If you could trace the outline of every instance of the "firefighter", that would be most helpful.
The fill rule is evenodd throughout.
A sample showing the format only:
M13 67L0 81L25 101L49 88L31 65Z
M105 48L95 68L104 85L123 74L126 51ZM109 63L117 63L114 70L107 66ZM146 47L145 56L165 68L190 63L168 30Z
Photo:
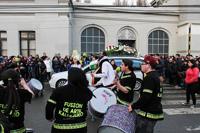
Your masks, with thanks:
M163 92L163 90L160 85L160 81L158 72L156 70L155 72L156 64L156 59L152 56L148 55L144 57L144 62L141 66L141 69L145 74L146 75L143 80L142 86L141 95L139 99L136 103L134 103L128 107L129 112L130 112L135 109L139 109L138 113L137 111L136 126L136 133L153 133L153 131L157 121L160 120L164 119L164 118L161 101Z
M8 69L1 73L0 79L3 80L3 85L0 86L0 112L4 114L8 120L7 121L7 126L5 127L9 127L10 133L25 133L26 131L24 123L25 107L25 103L29 102L30 104L32 97L34 95L33 91L30 89L26 82L20 75L16 70L12 69ZM0 131L4 129L3 125L0 125Z
M52 126L52 133L87 133L87 125L86 121L87 111L87 103L92 97L92 93L88 88L88 82L85 74L82 70L78 68L72 67L68 72L68 84L62 87L58 88L55 89L50 97L47 102L46 109L46 119L54 122Z
M121 70L122 72L120 78L119 76L119 80L116 79L114 82L115 86L116 84L117 92L117 102L118 104L127 105L133 102L133 90L135 86L136 82L136 77L133 71L132 62L132 60L127 59L123 59L122 62L121 66Z

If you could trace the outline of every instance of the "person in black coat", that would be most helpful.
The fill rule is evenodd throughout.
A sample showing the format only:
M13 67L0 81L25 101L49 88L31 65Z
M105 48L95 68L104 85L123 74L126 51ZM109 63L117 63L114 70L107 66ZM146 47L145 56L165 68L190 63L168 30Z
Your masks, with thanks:
M88 86L88 82L85 74L82 70L78 68L72 67L68 72L68 84L59 88L55 89L50 97L47 102L46 109L46 119L53 122L51 133L87 133L87 125L86 121L87 111L87 102L91 99L93 94L92 93L89 89Z
M135 133L153 133L154 129L155 126L158 120L162 120L165 118L164 117L161 100L162 98L163 90L161 86L160 85L160 81L158 72L155 70L156 66L156 60L154 57L147 55L149 56L145 56L144 61L145 62L141 65L141 69L143 73L144 72L146 76L144 78L142 84L142 88L140 97L138 101L132 104L130 104L128 108L129 112L133 111L135 109L140 109L137 111L136 124L136 129Z
M11 133L25 133L24 117L25 113L25 103L31 101L32 95L34 95L33 91L32 91L26 83L24 79L20 77L19 73L18 73L13 69L8 69L1 73L0 77L3 81L3 85L0 86L0 112L4 114L8 118L9 122L9 129ZM2 124L0 128L3 128Z

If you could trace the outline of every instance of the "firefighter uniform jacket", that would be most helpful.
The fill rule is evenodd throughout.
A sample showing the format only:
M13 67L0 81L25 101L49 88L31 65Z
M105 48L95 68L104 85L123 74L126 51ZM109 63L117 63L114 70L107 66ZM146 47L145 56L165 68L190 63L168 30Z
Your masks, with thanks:
M46 109L46 119L51 120L55 118L54 124L52 126L52 132L59 133L63 132L78 131L83 133L83 132L87 131L86 119L87 113L87 103L92 97L92 93L89 89L77 88L73 85L72 84L68 84L68 85L58 88L54 91L50 97L47 102Z
M119 81L120 79L120 84L125 87L128 91L128 93L125 93L119 90L117 93L117 102L120 104L127 105L133 101L133 90L135 86L136 81L136 77L134 73L133 72L125 73L123 72L121 75Z
M146 77L144 77L142 85L141 95L138 101L132 105L132 108L135 109L139 109L141 110L137 112L140 116L153 120L161 120L164 118L163 113L161 101L163 92L163 90L160 85L159 75L156 71L152 71L148 73L147 73Z
M24 121L25 109L25 103L28 102L30 103L32 98L32 94L26 90L22 89L17 89L18 96L20 97L20 104L19 106L14 108L14 106L12 109L9 114L8 118L9 118L10 125L12 125L11 129L10 129L11 131L9 132L13 133L11 132L18 133L25 133ZM5 99L9 99L7 98L9 93L7 89L5 88L0 88L0 110L3 114L4 113L8 106L6 103Z

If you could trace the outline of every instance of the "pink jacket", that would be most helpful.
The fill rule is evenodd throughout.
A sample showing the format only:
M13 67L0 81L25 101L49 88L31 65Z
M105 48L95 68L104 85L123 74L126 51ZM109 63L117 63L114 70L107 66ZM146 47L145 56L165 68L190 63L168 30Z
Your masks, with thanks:
M199 69L196 67L194 68L188 68L186 71L186 75L185 82L186 84L190 84L193 83L198 82Z

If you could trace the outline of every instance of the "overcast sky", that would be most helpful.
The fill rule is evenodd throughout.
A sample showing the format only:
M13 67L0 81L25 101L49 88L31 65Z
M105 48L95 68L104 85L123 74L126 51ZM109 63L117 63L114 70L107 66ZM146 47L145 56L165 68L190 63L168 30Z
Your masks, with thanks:
M112 5L115 0L91 0L93 4L107 5ZM151 0L147 0L147 2L153 1ZM127 0L130 1L132 0ZM122 1L124 0L120 0ZM136 1L138 0L134 0Z

